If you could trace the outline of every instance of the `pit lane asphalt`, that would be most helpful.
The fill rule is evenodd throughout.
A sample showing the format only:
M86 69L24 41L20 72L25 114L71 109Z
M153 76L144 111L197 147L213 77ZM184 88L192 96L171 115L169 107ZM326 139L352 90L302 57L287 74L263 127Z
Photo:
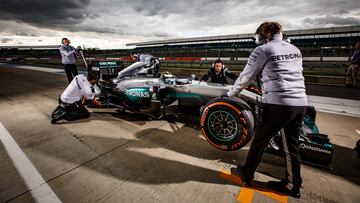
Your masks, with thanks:
M0 65L0 121L15 140L38 171L62 202L236 202L239 195L244 188L221 177L219 172L226 170L244 160L248 148L233 152L222 152L209 145L199 132L197 124L191 118L172 124L162 120L150 120L142 116L125 113L116 113L114 109L89 109L92 113L91 118L75 122L51 125L49 117L57 103L57 96L66 86L66 75L10 68ZM360 182L360 161L353 150L356 142L360 137L355 131L360 128L360 118L319 112L316 121L321 132L329 135L336 148L332 166L333 170L326 170L303 164L302 169L303 182L302 199L289 198L287 202L360 202L359 188ZM0 202L32 202L36 201L5 150L4 145L0 142ZM284 166L283 159L266 153L256 175L256 180L266 181L282 177ZM256 191L252 202L275 202L275 200Z

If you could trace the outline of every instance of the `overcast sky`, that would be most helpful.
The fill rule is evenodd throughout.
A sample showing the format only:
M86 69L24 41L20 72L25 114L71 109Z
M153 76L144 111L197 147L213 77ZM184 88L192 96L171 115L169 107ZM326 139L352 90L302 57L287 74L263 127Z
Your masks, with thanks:
M352 25L360 25L360 5L358 0L274 0L270 1L250 0L179 0L175 1L167 0L29 0L1 0L0 13L0 46L11 45L52 45L59 44L62 37L68 37L74 46L82 45L104 49L119 48L125 48L125 43L188 37L194 37L246 33L253 33L262 21L279 21L285 30L328 27Z

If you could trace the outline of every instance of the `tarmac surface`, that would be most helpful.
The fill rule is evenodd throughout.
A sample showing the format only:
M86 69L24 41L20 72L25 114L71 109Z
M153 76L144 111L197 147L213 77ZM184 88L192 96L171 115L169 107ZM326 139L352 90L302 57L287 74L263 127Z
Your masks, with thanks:
M329 94L316 94L316 90L309 99L320 111L317 115L317 124L321 133L328 134L335 150L331 169L325 169L302 163L303 188L301 200L258 189L242 187L236 176L229 175L230 168L244 161L249 146L238 151L232 152L219 151L206 142L200 132L196 119L186 118L175 123L169 123L164 120L152 120L140 115L116 112L114 108L97 108L89 109L92 115L89 119L52 125L49 117L57 104L57 98L67 85L66 77L62 72L15 68L5 64L0 65L0 202L340 202L360 202L360 160L353 149L360 138L360 117L358 113L360 102L354 95L358 95L359 89L350 89L349 96L329 99ZM265 153L254 179L260 182L282 178L285 167L283 158ZM335 91L345 91L332 86L333 91L326 90L335 96L340 95ZM323 89L317 86L313 88Z

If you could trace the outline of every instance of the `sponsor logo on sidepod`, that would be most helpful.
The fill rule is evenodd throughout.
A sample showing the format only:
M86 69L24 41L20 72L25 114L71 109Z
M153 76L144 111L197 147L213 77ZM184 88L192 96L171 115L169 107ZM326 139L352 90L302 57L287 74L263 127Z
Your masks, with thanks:
M149 92L136 91L132 90L126 90L125 93L127 96L140 97L145 98L149 98L150 96Z
M300 148L304 149L308 149L314 151L321 152L319 153L331 154L331 151L330 150L322 149L318 147L307 145L305 143L301 143L300 146Z

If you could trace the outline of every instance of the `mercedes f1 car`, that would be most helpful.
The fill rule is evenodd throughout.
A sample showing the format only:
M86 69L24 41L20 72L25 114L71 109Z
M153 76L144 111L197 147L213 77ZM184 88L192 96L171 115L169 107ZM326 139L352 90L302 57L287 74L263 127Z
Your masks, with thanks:
M111 80L99 82L100 89L99 98L108 103L117 107L121 110L142 114L155 118L164 118L171 115L176 117L183 109L197 109L196 111L200 116L200 121L201 131L208 142L215 147L222 150L229 151L237 150L243 147L251 140L258 117L259 102L261 99L261 94L256 88L252 87L244 90L236 97L219 97L219 95L224 95L231 87L230 85L212 84L195 80L194 77L190 78L180 79L168 72L160 73L160 64L159 60L154 58L147 62L137 62L120 71L117 76ZM320 134L315 123L316 110L312 107L308 107L307 113L304 122L304 132L300 139L301 154L303 159L315 163L325 165L330 165L333 154L333 148L327 136ZM281 144L281 140L276 137L269 144L270 151L280 154Z

